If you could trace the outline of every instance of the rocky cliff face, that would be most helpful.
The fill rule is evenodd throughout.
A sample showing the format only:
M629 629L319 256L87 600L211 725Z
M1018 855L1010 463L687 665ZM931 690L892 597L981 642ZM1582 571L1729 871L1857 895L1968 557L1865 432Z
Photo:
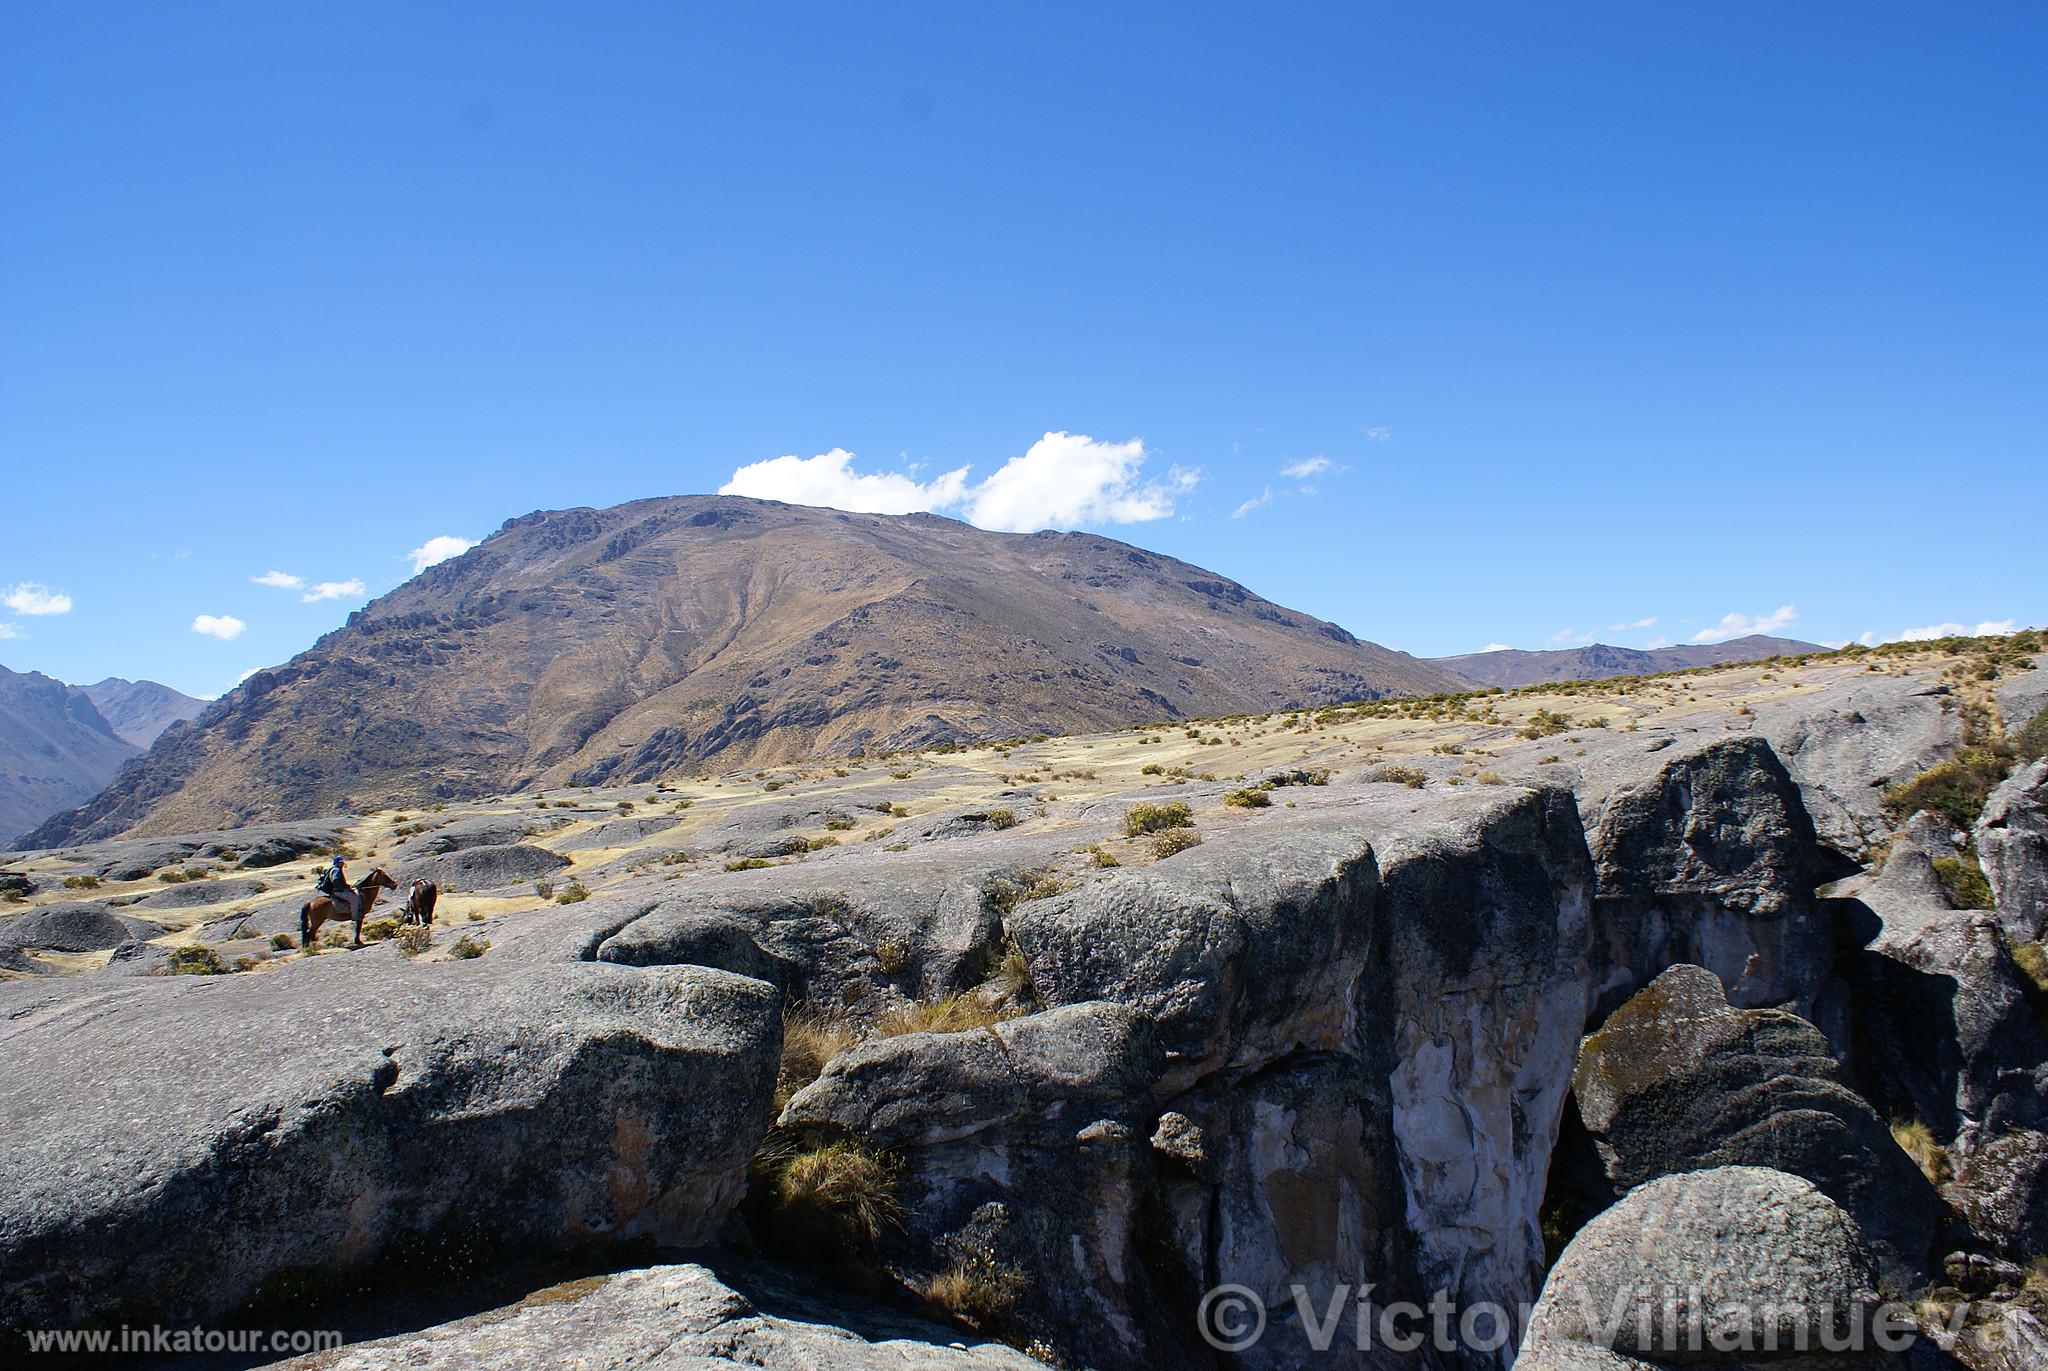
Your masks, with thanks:
M30 840L38 846L325 814L368 801L414 803L546 785L641 781L703 765L755 765L963 738L1024 736L1459 688L1461 678L1269 602L1209 571L1089 534L994 534L935 516L860 515L725 497L694 497L528 515L373 603L309 651L240 685L84 809L44 824Z

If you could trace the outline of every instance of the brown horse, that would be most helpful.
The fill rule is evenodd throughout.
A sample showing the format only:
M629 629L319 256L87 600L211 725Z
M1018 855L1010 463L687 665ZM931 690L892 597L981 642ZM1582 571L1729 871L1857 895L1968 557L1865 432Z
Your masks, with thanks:
M405 923L421 926L432 925L434 918L434 912L438 897L438 887L434 882L415 879L408 888L403 908Z
M354 946L361 947L363 920L383 890L396 890L397 882L379 867L353 885L358 897L354 921ZM341 904L323 893L302 906L300 913L301 947L311 947L323 923L344 917Z

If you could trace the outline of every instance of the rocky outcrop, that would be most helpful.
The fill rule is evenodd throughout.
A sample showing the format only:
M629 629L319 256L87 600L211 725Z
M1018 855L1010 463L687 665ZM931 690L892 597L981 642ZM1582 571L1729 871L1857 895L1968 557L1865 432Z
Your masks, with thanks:
M2018 769L1990 797L1975 828L1974 842L1979 861L1993 892L1998 921L2015 942L2039 941L2048 925L2048 759L2040 759Z
M132 938L153 938L164 933L162 926L141 919L113 913L100 904L62 903L42 906L0 923L0 947L76 953L110 949Z
M445 891L463 893L520 884L551 875L570 865L570 860L548 850L527 843L468 847L404 864L401 877L406 880L421 879L434 882Z
M1975 1238L2009 1261L2026 1262L2048 1254L2048 1133L2020 1128L1992 1139L1961 1159L1953 1179L1943 1187L1943 1195L1967 1223Z
M373 976L339 955L261 975L22 983L0 987L0 1312L15 1327L73 1327L116 1315L164 1323L206 1318L335 1272L366 1272L452 1240L516 1252L645 1237L673 1245L708 1241L741 1196L746 1163L767 1121L779 1036L777 995L767 985L707 969L471 962L424 965L383 958ZM185 1069L164 1060L165 1043L230 1045Z
M730 1276L695 1262L610 1273L543 1289L513 1304L399 1337L362 1343L277 1364L272 1371L526 1371L570 1367L667 1371L740 1365L768 1371L1041 1371L1044 1364L998 1343L965 1340L959 1331L821 1292L816 1285L755 1275Z
M1614 1013L1581 1047L1573 1085L1581 1118L1594 1138L1617 1194L1667 1174L1736 1165L1771 1168L1810 1180L1851 1215L1901 1289L1919 1283L1927 1269L1939 1205L1935 1195L1867 1102L1843 1084L1825 1038L1812 1025L1783 1010L1740 1010L1728 1005L1719 978L1700 967L1672 967Z
M1941 760L1963 744L1963 723L1949 686L1917 676L1860 678L1824 691L1794 709L1772 712L1761 724L1762 732L1799 786L1819 838L1836 852L1855 859L1882 844L1892 828L1881 804L1884 790Z
M1878 1275L1851 1217L1809 1181L1781 1172L1755 1167L1725 1167L1660 1178L1639 1187L1586 1226L1570 1243L1551 1269L1516 1363L1518 1371L1650 1371L1676 1362L1741 1367L1810 1352L1814 1360L1789 1360L1791 1366L1884 1366L1885 1354L1866 1342L1864 1354L1829 1355L1859 1327L1865 1329L1878 1299Z

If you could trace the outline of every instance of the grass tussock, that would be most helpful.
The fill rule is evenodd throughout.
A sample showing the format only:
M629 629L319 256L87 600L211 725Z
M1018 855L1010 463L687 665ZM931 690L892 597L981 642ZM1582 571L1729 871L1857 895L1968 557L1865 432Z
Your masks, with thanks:
M1890 1126L1891 1136L1933 1185L1940 1185L1952 1175L1952 1162L1947 1149L1941 1145L1933 1131L1923 1120L1902 1118L1893 1121Z
M818 1079L832 1060L859 1041L859 1035L848 1025L809 1008L791 1010L784 1018L782 1049L775 1090L775 1109L778 1114L794 1095Z
M919 1286L919 1294L932 1305L980 1330L1002 1322L1028 1290L1028 1281L1020 1271L986 1253L977 1253L954 1262Z
M831 1254L848 1259L866 1250L887 1231L900 1225L902 1210L895 1196L896 1169L888 1160L850 1140L811 1146L773 1147L757 1159L756 1173L764 1203L759 1211L771 1247L793 1254L814 1257Z
M952 1033L984 1029L1017 1016L1017 1008L991 995L971 991L933 1001L920 1001L888 1011L876 1021L873 1037L890 1037L910 1033Z

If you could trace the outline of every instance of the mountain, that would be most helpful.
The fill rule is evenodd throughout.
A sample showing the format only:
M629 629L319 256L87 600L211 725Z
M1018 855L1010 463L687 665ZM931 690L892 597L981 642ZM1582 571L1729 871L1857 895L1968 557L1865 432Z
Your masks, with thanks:
M51 816L93 798L140 749L120 737L83 691L37 672L21 674L0 666L0 844Z
M676 770L762 766L943 741L1096 730L1128 724L1462 688L1453 674L1266 601L1218 574L1108 539L1081 533L996 534L933 515L866 515L728 497L681 497L522 516L461 557L432 568L368 606L291 663L256 674L186 727L171 731L90 806L47 822L31 838L40 845L331 813L351 805L467 796L562 783L639 782Z
M79 687L119 737L140 749L147 749L170 724L195 718L209 702L187 696L169 687L153 681L132 681L111 677L89 686Z
M1692 644L1645 650L1631 649L1601 644L1551 651L1502 650L1431 659L1431 663L1481 685L1511 687L1567 680L1584 680L1644 674L1827 650L1820 645L1764 635L1752 635L1713 644Z

